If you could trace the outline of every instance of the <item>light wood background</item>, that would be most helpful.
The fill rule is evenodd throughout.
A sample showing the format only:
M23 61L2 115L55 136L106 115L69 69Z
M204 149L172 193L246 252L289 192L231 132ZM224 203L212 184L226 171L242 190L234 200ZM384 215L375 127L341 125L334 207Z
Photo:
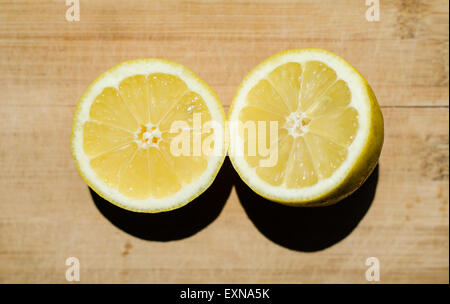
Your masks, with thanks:
M67 22L65 1L2 1L0 9L0 282L48 282L65 283L66 257L77 256L81 265L81 283L365 283L366 259L371 256L380 259L381 283L449 283L449 31L449 1L381 1L380 22L367 22L365 1L296 1L292 0L234 1L119 1L81 0L80 22ZM227 110L235 90L247 72L264 59L286 48L324 47L346 58L366 77L377 95L385 120L385 141L378 171L357 195L346 202L321 210L287 210L256 198L238 182L227 162L212 191L201 201L169 214L158 216L134 216L115 209L94 197L76 171L70 152L70 129L77 100L92 80L106 69L126 59L156 57L171 59L186 65L211 85Z

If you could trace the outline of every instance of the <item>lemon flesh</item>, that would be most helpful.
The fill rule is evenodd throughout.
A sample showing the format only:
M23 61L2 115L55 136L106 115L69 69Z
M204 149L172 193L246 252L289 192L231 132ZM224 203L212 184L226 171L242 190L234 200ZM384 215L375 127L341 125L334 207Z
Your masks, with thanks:
M224 114L218 99L209 87L185 67L171 62L154 59L125 62L106 72L89 88L81 100L74 121L72 144L73 153L80 172L90 186L103 197L119 206L133 211L154 212L170 210L181 206L190 201L206 189L213 180L224 158L224 153L218 153L225 149L223 137L214 134L214 129L194 128L194 116L203 126L214 118L224 127ZM194 145L190 146L188 153L173 153L173 142L180 133L173 130L173 123L183 122L183 131L187 131L189 144L193 143L195 137L197 147L202 147L207 140L212 152L216 148L216 154L208 153L201 149L193 153Z
M258 193L272 200L295 205L313 205L330 204L339 200L356 190L374 169L380 153L383 140L383 119L374 95L367 83L353 67L338 56L322 50L309 49L288 51L273 56L257 67L248 75L239 89L233 102L230 117L230 124L237 122L244 126L252 123L256 125L263 122L266 127L253 132L236 131L230 128L230 156L233 164L245 182ZM252 146L260 147L262 139L264 146L270 146L270 151L277 155L275 162L268 166L261 165L268 153L251 153ZM277 122L276 136L268 136L270 122ZM261 137L261 131L266 135Z

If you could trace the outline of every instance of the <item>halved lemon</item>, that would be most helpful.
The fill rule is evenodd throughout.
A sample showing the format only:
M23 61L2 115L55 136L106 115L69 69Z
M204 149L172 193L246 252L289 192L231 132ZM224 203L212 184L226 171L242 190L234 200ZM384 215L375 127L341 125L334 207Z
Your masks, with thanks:
M348 62L333 53L318 49L303 49L301 50L290 50L274 55L259 65L247 75L238 89L232 104L229 117L230 157L233 165L247 185L262 196L275 201L295 206L324 205L335 203L355 191L367 178L376 166L381 151L383 140L383 118L375 96L367 82Z
M224 138L225 124L225 115L221 104L217 96L207 84L187 68L180 64L162 59L141 59L123 62L103 73L86 90L80 100L74 117L71 142L73 155L80 174L91 188L105 199L125 209L141 212L158 212L170 210L183 206L201 194L213 181L223 163L227 148Z

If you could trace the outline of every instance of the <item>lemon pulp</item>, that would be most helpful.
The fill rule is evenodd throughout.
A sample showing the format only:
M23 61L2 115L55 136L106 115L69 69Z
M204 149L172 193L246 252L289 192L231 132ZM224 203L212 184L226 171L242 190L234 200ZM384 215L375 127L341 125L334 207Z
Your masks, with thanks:
M240 112L239 119L242 123L264 121L268 125L270 121L277 121L279 126L277 142L272 144L277 145L278 153L278 160L274 166L266 167L258 167L259 160L264 157L259 154L254 155L244 154L251 167L256 167L256 173L261 179L274 186L283 185L287 188L298 188L315 185L319 180L330 177L333 173L347 157L347 149L353 141L358 128L358 113L350 104L351 96L350 91L345 81L339 80L335 72L323 63L316 61L310 61L303 64L292 62L286 63L276 68L250 90L246 98L246 104ZM244 140L245 146L248 150L248 144L254 144L257 138L250 138L250 133L244 133Z
M188 89L186 83L177 76L163 73L155 73L148 75L136 75L126 78L116 87L106 87L95 99L90 108L88 121L83 124L83 150L88 157L90 165L100 179L109 187L117 190L124 195L131 198L142 199L151 197L158 198L166 197L179 191L183 185L189 183L197 178L206 170L208 163L208 156L202 153L198 155L176 156L170 150L171 140L177 135L170 132L171 124L176 121L184 121L191 129L193 125L193 114L201 115L201 123L211 120L211 113L200 95ZM205 134L201 134L201 139L204 140Z

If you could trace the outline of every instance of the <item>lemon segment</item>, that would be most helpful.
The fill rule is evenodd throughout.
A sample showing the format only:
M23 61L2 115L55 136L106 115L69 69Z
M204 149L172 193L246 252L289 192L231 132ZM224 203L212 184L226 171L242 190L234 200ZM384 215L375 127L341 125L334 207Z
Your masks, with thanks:
M247 101L248 105L264 110L272 112L276 114L284 116L290 113L290 111L287 105L270 82L266 78L256 84L247 95Z
M256 170L257 175L263 180L272 185L276 186L280 185L285 181L286 177L288 161L291 155L292 147L294 145L294 141L292 136L285 135L282 139L275 144L275 146L279 152L278 160L273 166L263 167L257 167Z
M160 119L159 125L161 130L169 132L172 125L175 121L182 121L187 123L189 128L193 128L194 120L197 116L197 120L203 123L209 122L211 119L211 115L205 103L201 97L197 93L193 92L188 92L184 94L174 106L173 109Z
M151 98L149 106L150 106L151 119L153 124L159 123L174 105L177 104L184 95L189 92L185 83L180 78L173 75L159 73L148 76L148 79Z
M315 61L309 61L304 63L304 72L301 79L300 96L299 105L300 103L300 110L303 112L307 111L326 90L332 85L333 85L337 78L336 73L325 64L321 62Z
M313 159L310 151L308 146L305 141L305 137L297 137L292 147L292 152L289 157L286 161L288 165L286 171L287 169L285 184L287 188L298 188L310 186L315 185L318 181L318 175L314 166Z
M134 198L144 198L149 197L150 193L150 182L149 153L147 149L138 148L133 155L124 165L120 167L119 178L119 186L118 190L123 194L129 197ZM100 170L96 170L97 174L101 175L102 171Z
M90 109L90 116L91 120L125 129L134 132L138 128L138 124L135 118L123 101L117 90L110 87L108 87L103 90L103 92L97 96Z
M298 103L300 91L302 83L302 72L303 70L301 65L297 63L290 62L278 67L271 72L267 78L273 87L278 93L286 105L290 112L295 112L298 108L299 104Z
M163 152L158 149L154 148L150 148L148 158L150 170L150 176L149 180L151 181L151 193L153 197L158 198L162 198L170 195L178 191L181 187L181 182L178 178L176 174L177 167L171 166L166 160L164 156L165 152Z
M110 187L115 188L119 187L121 168L125 166L133 157L137 151L138 147L136 143L131 143L116 149L112 150L90 159L90 164L93 169L106 184Z
M83 129L84 139L83 144L83 148L86 155L92 157L112 150L130 143L134 140L133 133L123 129L94 121L89 121L84 124Z

